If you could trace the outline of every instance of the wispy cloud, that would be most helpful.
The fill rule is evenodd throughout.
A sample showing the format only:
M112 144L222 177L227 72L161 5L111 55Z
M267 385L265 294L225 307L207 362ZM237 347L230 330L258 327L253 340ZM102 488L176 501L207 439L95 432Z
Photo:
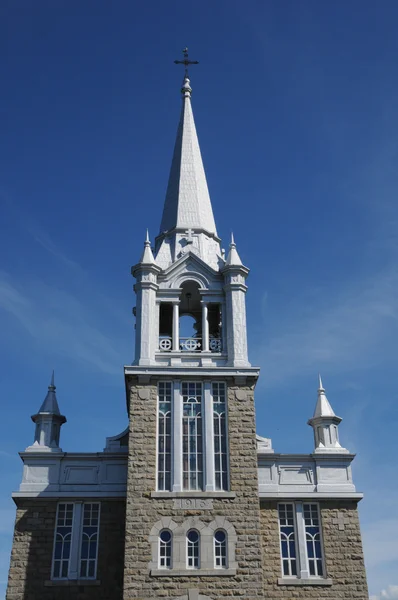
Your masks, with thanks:
M103 372L111 374L120 374L120 366L127 361L129 354L127 340L119 337L115 334L116 327L110 331L111 324L107 323L108 330L100 330L97 323L102 321L99 316L97 320L93 315L92 298L90 305L86 305L82 300L63 290L53 287L42 281L36 280L26 281L23 286L14 280L6 272L0 272L0 308L7 314L12 316L41 349L51 349L52 352L69 357L77 361L82 361Z
M314 290L312 298L304 299L308 304L307 315L297 319L295 314L287 310L286 314L279 312L278 319L280 325L276 334L267 340L267 344L258 350L261 363L267 365L265 377L267 383L272 386L297 373L316 371L327 365L329 371L334 368L341 370L349 369L356 365L367 366L377 363L378 359L385 360L386 352L385 344L393 344L392 332L398 330L398 270L394 264L383 271L365 280L350 283L347 288L334 293L326 288ZM378 353L378 347L384 345L383 352Z
M369 600L398 600L398 585L390 585L386 588L388 589L383 589L379 595L372 595Z

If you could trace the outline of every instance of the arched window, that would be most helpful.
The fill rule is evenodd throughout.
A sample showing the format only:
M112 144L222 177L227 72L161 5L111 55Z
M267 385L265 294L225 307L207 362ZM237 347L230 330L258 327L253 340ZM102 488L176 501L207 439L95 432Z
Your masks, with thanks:
M187 567L190 568L198 569L200 564L200 549L199 551L200 536L199 532L193 529L187 532Z
M220 529L215 532L214 537L214 550L215 564L215 568L227 568L227 535L225 531Z
M170 569L172 560L172 533L167 529L165 529L160 532L159 537L159 568Z

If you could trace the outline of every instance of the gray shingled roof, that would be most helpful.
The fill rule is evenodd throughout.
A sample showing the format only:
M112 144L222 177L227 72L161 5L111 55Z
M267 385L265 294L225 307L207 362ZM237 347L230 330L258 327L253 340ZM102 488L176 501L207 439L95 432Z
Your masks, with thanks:
M187 229L191 228L202 229L216 235L216 228L210 199L198 140L192 110L190 96L191 90L188 78L185 78L183 88L183 104L177 134L161 224L160 233L171 230L176 227Z

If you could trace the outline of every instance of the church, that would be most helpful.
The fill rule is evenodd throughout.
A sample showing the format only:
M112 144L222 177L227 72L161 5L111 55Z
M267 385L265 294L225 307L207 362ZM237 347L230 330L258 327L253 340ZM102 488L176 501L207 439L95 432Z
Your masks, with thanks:
M134 363L124 367L128 428L120 434L107 437L104 449L95 453L61 450L61 428L67 421L57 400L54 374L39 410L31 417L34 424L33 443L22 452L23 474L19 490L12 494L17 509L6 600L118 600L168 598L177 600L284 599L369 600L357 506L362 497L354 485L351 466L354 457L339 438L339 418L328 399L320 377L313 415L308 421L315 442L312 454L284 454L274 450L270 439L256 435L254 394L260 371L249 362L245 302L249 269L243 264L232 236L227 254L222 249L215 222L191 106L192 90L187 68L191 64L185 51L181 112L159 233L152 245L147 233L141 257L132 269L136 305L134 311L136 326Z

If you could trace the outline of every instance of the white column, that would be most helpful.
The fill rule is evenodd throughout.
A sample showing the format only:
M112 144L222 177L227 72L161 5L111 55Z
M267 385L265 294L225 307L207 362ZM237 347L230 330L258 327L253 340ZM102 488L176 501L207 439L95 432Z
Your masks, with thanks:
M179 305L177 302L173 303L173 316L172 337L172 350L175 351L179 351Z
M204 381L204 409L205 441L204 447L205 455L205 491L215 491L215 478L214 455L214 432L213 409L213 404L211 390L211 381Z
M70 554L69 575L69 579L79 579L79 560L81 533L82 521L82 517L83 501L75 501L74 504L72 531L71 546Z
M221 302L219 306L221 323L221 329L220 333L221 341L221 351L224 353L228 352L227 351L227 347L226 326L226 313L225 302Z
M296 550L298 549L299 553L299 557L300 579L309 579L309 571L307 555L306 548L306 542L305 527L303 511L303 505L300 501L295 504L296 510L297 532Z
M208 312L208 307L207 303L203 302L202 303L202 351L207 352L209 351L209 333Z
M173 449L173 480L172 491L182 491L182 400L180 387L181 385L180 379L173 382Z

